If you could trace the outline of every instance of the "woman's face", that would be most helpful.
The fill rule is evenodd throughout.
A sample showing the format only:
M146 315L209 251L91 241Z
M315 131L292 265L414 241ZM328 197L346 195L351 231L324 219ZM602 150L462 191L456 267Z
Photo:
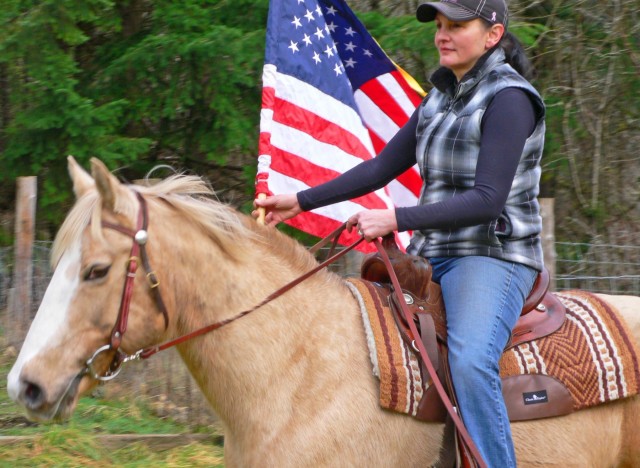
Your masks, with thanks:
M468 21L451 21L439 12L435 20L436 25L435 44L439 51L440 57L440 65L451 69L459 80L472 68L480 57L488 50L497 44L504 31L504 27L500 24L493 25L488 27L482 19L475 19Z

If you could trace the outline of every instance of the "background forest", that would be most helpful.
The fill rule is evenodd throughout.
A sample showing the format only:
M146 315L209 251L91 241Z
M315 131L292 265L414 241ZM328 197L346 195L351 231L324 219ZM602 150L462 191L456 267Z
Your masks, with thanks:
M207 176L221 199L247 211L252 198L256 163L267 0L2 0L0 15L0 113L0 246L12 243L16 176L38 175L37 238L51 239L72 201L65 156L72 153L82 164L95 155L126 180L141 178L153 167L161 164ZM548 105L548 132L544 159L543 196L556 198L556 239L590 243L596 238L612 244L624 242L625 233L640 231L640 10L636 0L510 0L511 28L525 44L538 72L535 83ZM438 65L431 26L416 22L414 14L418 0L352 0L348 2L389 55L428 90L428 78Z

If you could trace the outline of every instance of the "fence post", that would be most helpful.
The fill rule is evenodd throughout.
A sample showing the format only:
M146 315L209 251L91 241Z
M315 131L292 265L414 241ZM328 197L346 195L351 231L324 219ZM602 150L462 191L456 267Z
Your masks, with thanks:
M33 249L35 226L35 213L37 194L37 177L32 176L28 177L18 177L17 184L15 234L13 278L10 305L9 303L7 330L13 330L8 334L9 338L9 345L19 348L25 336L32 318L31 312L32 304L33 278Z
M550 290L556 290L556 260L557 256L555 248L555 218L554 214L555 198L539 198L542 221L542 237L543 251L545 266L549 272L550 276Z

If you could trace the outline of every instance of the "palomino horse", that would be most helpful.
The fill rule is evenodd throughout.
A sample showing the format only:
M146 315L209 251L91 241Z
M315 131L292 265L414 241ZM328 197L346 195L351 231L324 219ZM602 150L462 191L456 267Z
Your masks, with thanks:
M196 177L174 176L150 187L122 185L98 160L93 160L91 177L71 159L69 165L77 201L58 234L53 253L55 272L8 381L10 397L25 407L29 417L39 420L62 419L71 416L79 396L96 385L95 373L87 372L87 360L108 342L117 319L133 242L130 235L139 223L140 193L148 208L147 262L153 267L167 314L166 318L141 270L131 285L129 319L120 347L128 353L171 339L253 307L278 288L318 265L315 260L300 244L271 228L265 227L212 199L206 184ZM324 269L285 294L229 325L178 345L181 356L224 425L226 463L230 466L426 466L438 458L443 425L419 422L410 417L379 409L377 380L373 377L359 306L342 278ZM555 418L513 424L519 466L640 466L640 399L634 397ZM640 341L640 297L606 297L620 311L636 339ZM91 367L103 373L110 365L114 352L99 353ZM113 224L128 228L122 232L113 228Z

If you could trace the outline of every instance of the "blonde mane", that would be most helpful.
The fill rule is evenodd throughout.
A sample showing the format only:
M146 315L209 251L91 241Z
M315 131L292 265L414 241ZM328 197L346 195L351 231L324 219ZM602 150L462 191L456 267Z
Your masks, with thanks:
M228 255L233 258L241 258L247 254L246 249L239 240L244 239L268 245L271 252L277 256L284 258L291 267L299 271L305 271L313 267L315 260L298 242L274 229L259 225L252 219L241 214L233 208L217 200L214 190L200 177L189 175L177 174L153 184L148 183L128 185L132 190L141 193L150 205L160 202L170 205L190 222L200 227ZM71 245L77 242L85 229L91 224L92 236L101 238L102 206L98 191L94 188L86 193L76 201L56 236L52 250L51 263L54 268L63 254ZM118 197L114 211L130 219L136 219L139 204L135 197Z

